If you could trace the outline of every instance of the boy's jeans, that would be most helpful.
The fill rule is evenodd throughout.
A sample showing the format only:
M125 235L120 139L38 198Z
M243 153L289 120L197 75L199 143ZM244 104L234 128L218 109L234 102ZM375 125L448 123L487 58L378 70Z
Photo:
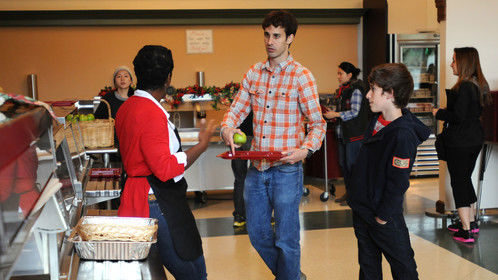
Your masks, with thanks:
M267 265L278 280L282 279L297 280L300 276L300 241L299 205L303 190L303 173L302 162L288 164L272 167L264 171L259 171L251 165L248 171L245 182L244 197L246 207L247 229L252 244ZM272 211L274 211L275 225L275 233L271 225Z
M393 215L389 221L384 225L378 224L373 217L368 219L353 210L353 223L354 229L358 242L358 259L360 266L359 280L382 280L382 255L384 255L391 267L392 279L414 280L418 279L417 267L414 257L414 252L411 246L409 234L403 215L401 213Z

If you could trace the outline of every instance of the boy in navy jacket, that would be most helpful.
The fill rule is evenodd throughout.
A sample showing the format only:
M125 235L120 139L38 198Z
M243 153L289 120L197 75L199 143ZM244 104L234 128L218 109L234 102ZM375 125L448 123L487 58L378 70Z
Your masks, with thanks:
M418 279L414 254L410 244L409 234L404 220L402 205L404 194L409 186L409 176L416 156L417 146L428 138L430 131L427 127L405 108L413 91L413 79L404 64L383 64L374 68L368 78L370 90L366 96L369 101L372 110L375 114L364 136L364 144L352 169L351 184L351 191L347 201L353 211L353 221L355 233L358 240L358 247L360 270L360 279L382 279L382 271L381 262L383 253L390 264L393 279Z

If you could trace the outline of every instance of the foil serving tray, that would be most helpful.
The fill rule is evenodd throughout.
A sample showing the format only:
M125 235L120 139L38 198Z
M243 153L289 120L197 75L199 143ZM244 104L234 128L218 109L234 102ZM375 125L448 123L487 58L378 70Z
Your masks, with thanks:
M228 151L218 155L216 156L218 157L231 160L232 159L256 160L264 160L275 161L280 159L284 156L281 152L277 151L235 151L235 155L230 151Z
M136 260L142 260L148 257L151 245L157 242L157 230L151 241L146 242L118 241L83 241L75 226L72 231L68 239L68 241L73 243L76 251L80 258L91 260L123 260L127 261ZM100 216L85 216L80 219L78 225L88 223L102 223L119 225L121 226L126 225L135 226L140 225L149 226L157 223L157 219L147 218L136 218Z

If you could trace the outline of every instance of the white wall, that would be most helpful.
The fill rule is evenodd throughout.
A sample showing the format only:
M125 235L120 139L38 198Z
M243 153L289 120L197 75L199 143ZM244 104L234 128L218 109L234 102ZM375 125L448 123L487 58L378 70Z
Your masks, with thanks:
M497 15L498 9L498 1L480 0L475 0L471 1L465 0L453 0L447 1L446 38L447 65L451 64L451 56L455 47L474 46L479 52L482 66L484 74L488 81L492 90L498 90L498 55L496 50L498 49L498 19ZM446 82L446 86L452 86L456 81L456 77L453 76L450 68L446 68L446 75L448 75Z
M447 7L446 14L446 22L442 22L441 35L445 37L441 43L441 72L440 70L442 84L441 88L451 88L456 81L456 77L453 75L449 66L451 62L454 47L461 47L470 46L474 47L479 51L481 64L485 76L492 90L498 90L498 41L498 19L497 15L498 7L498 1L480 0L452 0L446 2ZM493 208L498 207L498 145L494 145L483 184L482 208ZM445 176L446 171L441 168L441 172L442 180L440 186L440 199L445 201L447 206L452 205L452 199L447 190L449 186L449 176ZM473 175L474 184L477 188L477 172L479 165L479 160Z

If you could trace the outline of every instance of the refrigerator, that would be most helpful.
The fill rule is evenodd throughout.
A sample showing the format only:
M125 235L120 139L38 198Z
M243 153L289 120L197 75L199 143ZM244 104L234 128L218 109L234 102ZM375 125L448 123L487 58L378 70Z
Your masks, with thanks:
M407 107L421 121L430 128L432 132L429 138L418 147L416 159L412 171L411 176L416 177L422 177L438 176L439 172L439 163L437 157L437 153L434 145L438 122L432 114L432 106L438 106L439 78L440 57L439 50L439 34L433 33L421 33L419 34L388 34L388 61L392 63L402 63L406 65L412 76L414 81L414 91Z

